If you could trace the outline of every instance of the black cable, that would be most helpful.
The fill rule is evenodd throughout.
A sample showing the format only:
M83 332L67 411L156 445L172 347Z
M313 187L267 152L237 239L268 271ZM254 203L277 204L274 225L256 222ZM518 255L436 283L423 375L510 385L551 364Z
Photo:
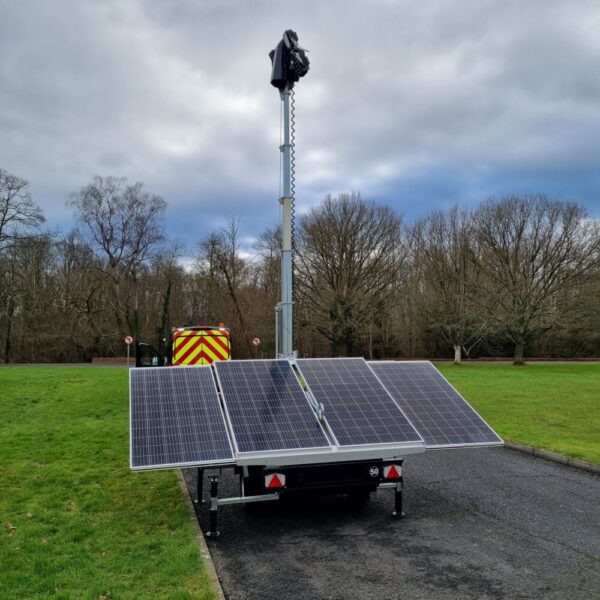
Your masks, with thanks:
M292 313L293 323L298 324L296 303L297 295L296 291L295 262L295 100L294 102L295 93L293 89L290 92L290 200L291 222L291 246L292 250L291 259L292 283ZM292 347L294 347L294 341L292 338ZM295 327L291 330L295 333Z

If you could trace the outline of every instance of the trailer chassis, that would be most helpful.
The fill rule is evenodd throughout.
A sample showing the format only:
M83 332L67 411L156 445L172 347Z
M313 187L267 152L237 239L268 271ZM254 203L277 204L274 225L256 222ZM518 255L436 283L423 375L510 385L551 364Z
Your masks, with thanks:
M273 491L260 487L259 482L264 480L264 474L275 471L270 467L248 467L230 466L215 468L197 467L196 497L193 501L198 515L204 502L203 497L205 473L210 485L209 516L209 525L206 537L218 537L220 533L218 526L219 507L241 504L249 504L279 500L283 497L312 494L317 495L364 493L366 499L371 492L381 488L394 490L394 507L391 514L395 519L404 516L403 507L404 482L402 468L403 460L393 460L393 464L400 467L399 477L392 481L383 480L383 468L388 465L383 461L374 461L343 463L346 478L331 478L320 483L311 481L311 476L321 471L320 475L339 468L340 464L334 463L323 465L298 465L291 467L281 467L276 470L286 475L286 479L292 474L292 484ZM240 479L240 496L219 498L219 480L223 473L223 468L233 468ZM371 481L360 477L366 465L371 469L379 469L377 476L373 476ZM309 482L304 485L298 485L298 474L301 479L308 478ZM252 493L246 494L246 487L249 487ZM347 477L354 472L355 478Z

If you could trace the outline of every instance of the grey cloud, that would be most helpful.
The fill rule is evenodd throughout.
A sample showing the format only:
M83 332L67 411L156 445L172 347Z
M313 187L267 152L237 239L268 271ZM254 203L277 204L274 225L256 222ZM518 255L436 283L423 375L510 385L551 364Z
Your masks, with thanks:
M422 210L458 200L468 200L534 184L540 192L574 198L600 214L596 173L600 154L600 80L595 76L600 56L600 7L595 2L519 2L485 1L412 3L407 1L305 2L290 6L277 2L125 0L81 2L6 2L0 27L0 166L31 180L32 191L52 223L70 226L64 204L69 192L87 183L96 172L138 179L169 202L169 230L191 242L226 215L239 215L245 235L256 236L258 228L277 222L279 98L269 83L268 52L288 26L296 29L309 52L313 69L297 88L297 196L301 209L316 203L323 194L352 188L404 210L416 196Z

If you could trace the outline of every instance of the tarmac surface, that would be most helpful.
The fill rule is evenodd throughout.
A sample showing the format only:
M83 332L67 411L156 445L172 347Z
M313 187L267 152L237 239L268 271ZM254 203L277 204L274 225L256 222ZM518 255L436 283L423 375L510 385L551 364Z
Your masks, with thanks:
M311 498L299 503L268 502L251 507L240 505L219 508L220 537L206 540L226 597L230 600L277 599L448 599L452 598L535 599L543 598L574 599L600 598L600 477L505 448L434 451L407 459L404 464L405 489L404 502L405 517L399 521L392 518L393 490L383 489L372 494L370 503L356 508L344 496ZM219 485L219 496L238 496L238 478L226 469ZM196 469L183 471L191 496L195 500ZM208 530L208 501L199 509L199 521L204 532ZM208 485L205 478L204 497L208 498Z

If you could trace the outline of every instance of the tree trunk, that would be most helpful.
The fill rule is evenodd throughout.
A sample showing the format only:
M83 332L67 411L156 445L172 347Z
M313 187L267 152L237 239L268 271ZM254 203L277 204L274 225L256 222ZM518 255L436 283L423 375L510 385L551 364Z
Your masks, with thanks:
M340 343L338 339L334 337L331 341L331 353L333 357L338 357L342 355L340 349Z
M4 350L4 359L6 364L10 364L11 352L12 329L15 307L14 297L10 296L7 314L7 323L5 339Z
M461 345L459 344L454 344L454 364L460 365L461 363Z
M524 356L524 343L521 341L515 343L514 356L513 365L525 365Z
M346 356L353 356L354 350L354 332L352 328L347 328L345 338Z
M242 334L245 340L249 355L252 356L254 351L248 332L243 312L235 288L227 270L223 268L223 272L225 276L229 294L235 309Z
M166 291L163 297L163 303L161 319L161 326L164 332L168 331L169 323L169 309L170 303L171 291L172 285L170 277L167 282L167 286Z

